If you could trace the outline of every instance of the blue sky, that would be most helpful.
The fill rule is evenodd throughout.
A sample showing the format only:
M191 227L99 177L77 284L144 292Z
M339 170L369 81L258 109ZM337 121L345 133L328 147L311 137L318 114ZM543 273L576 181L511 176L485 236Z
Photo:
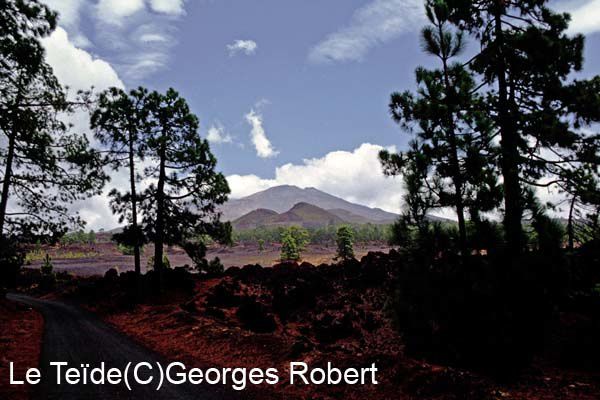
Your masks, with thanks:
M141 85L160 90L173 86L186 98L201 121L201 135L211 138L213 152L219 157L219 168L228 176L234 198L282 183L313 186L350 200L395 211L399 211L402 192L400 182L383 178L375 156L382 147L402 148L408 139L389 118L387 105L391 91L414 88L414 68L419 65L431 65L436 61L422 54L417 35L424 22L421 0L260 0L45 0L61 13L58 30L46 43L49 59L61 81L75 88L119 86L130 88ZM586 74L600 74L600 56L597 52L600 36L600 0L555 1L558 7L574 13L573 30L587 33ZM104 197L78 207L94 226L108 220L107 210L100 210ZM79 116L75 126L85 130L85 116ZM113 185L122 181L116 176Z

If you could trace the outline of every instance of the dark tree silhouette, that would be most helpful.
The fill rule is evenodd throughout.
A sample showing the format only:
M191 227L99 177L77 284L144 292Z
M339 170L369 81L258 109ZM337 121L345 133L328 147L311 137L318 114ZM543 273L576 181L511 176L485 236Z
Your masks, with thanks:
M182 245L196 259L203 254L203 243L197 239L205 235L223 242L230 242L231 230L230 224L221 222L217 206L225 202L230 189L224 176L216 171L216 159L210 150L208 142L200 137L198 131L198 118L190 112L187 102L175 90L169 89L164 95L156 92L149 94L147 104L149 128L146 134L146 158L154 163L145 169L146 177L156 181L145 190L142 205L144 215L143 220L146 233L155 245L154 266L159 282L163 267L163 245ZM197 241L196 247L192 246L193 241Z
M69 214L66 204L100 192L106 178L102 170L99 154L91 150L86 136L69 133L69 126L62 121L61 116L73 110L73 103L67 101L67 94L56 79L50 66L44 60L44 51L38 39L50 34L54 28L56 15L37 1L24 1L9 0L0 2L0 135L3 145L0 150L1 184L0 207L0 236L44 234L59 234L65 231L70 223L82 224L79 219Z
M405 154L404 159L387 157L384 151L381 158L384 163L392 163L418 157L429 166L422 178L433 206L454 208L458 217L459 249L463 255L468 255L467 240L466 211L470 211L472 218L479 219L481 212L493 210L499 203L501 194L495 170L490 163L495 151L492 141L491 123L481 109L482 99L475 94L476 85L474 79L461 63L455 62L454 58L462 53L464 47L462 31L451 30L448 22L449 10L444 1L431 1L425 6L431 25L422 30L422 40L424 51L440 59L441 69L429 70L421 67L417 69L416 76L419 87L417 95L408 92L392 94L390 109L393 119L409 131L417 134L417 140L412 144L418 146ZM398 165L398 173L407 173L406 167L413 167L407 163ZM408 190L417 186L409 183ZM414 168L409 174L414 174Z
M480 75L488 104L487 109L494 122L501 140L499 163L503 177L505 217L504 222L507 245L511 254L518 255L525 247L522 223L527 187L547 187L555 184L555 178L564 179L568 176L566 172L583 164L598 163L598 136L587 135L581 128L581 123L598 119L598 79L590 81L569 81L571 74L582 69L584 39L582 35L569 36L565 33L568 27L569 15L552 12L547 6L548 0L446 0L450 10L450 18L459 28L468 30L479 42L480 50L469 63L470 68Z
M129 174L130 192L123 194L116 188L110 191L112 211L119 215L120 222L127 220L129 224L125 227L123 232L114 236L117 242L124 245L131 246L134 250L134 258L135 272L139 276L141 272L140 251L145 242L145 238L138 222L138 204L140 200L138 196L137 184L141 178L138 172L138 163L144 159L144 153L145 149L144 136L148 118L148 111L146 103L149 92L143 88L133 90L128 94L119 88L111 88L99 95L96 107L91 118L91 127L96 131L96 138L106 147L106 161L116 170L123 167L127 167Z

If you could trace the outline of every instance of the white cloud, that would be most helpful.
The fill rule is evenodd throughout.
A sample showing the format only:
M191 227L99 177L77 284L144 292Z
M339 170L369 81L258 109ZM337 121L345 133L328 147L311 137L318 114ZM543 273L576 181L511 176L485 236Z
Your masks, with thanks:
M355 12L349 25L329 35L321 42L311 49L308 60L317 63L358 61L362 60L369 50L373 47L393 39L406 32L420 28L424 20L424 5L422 0L374 0L360 8Z
M160 13L171 15L180 15L184 14L184 0L150 0L150 6L153 11Z
M340 197L349 201L398 213L400 209L404 190L401 177L388 178L384 175L378 158L379 153L384 147L368 143L364 143L353 151L336 151L328 153L324 157L304 160L302 164L298 165L289 163L276 168L274 179L263 179L255 175L231 175L227 177L232 192L230 197L237 198L246 196L271 187L285 184L298 186L303 188L312 187ZM395 147L388 147L388 151L396 151Z
M575 2L571 2L556 4L558 10L570 13L572 18L569 30L570 33L582 33L587 34L600 31L600 0L588 0L583 2L579 1Z
M233 56L240 52L241 52L247 55L251 55L255 54L256 50L257 50L258 46L256 42L252 40L237 40L230 44L225 47L229 50L230 56Z
M124 18L129 17L141 11L145 8L144 0L99 0L97 7L98 17L105 23L113 25L121 25Z
M206 139L212 144L232 143L233 139L231 135L226 132L224 127L220 123L216 123L209 128Z
M167 67L169 60L168 56L166 53L159 51L149 51L147 52L134 53L128 56L124 57L121 67L123 74L126 79L136 79L142 76L147 76L153 73L161 70Z
M52 67L61 84L69 86L72 92L89 89L93 86L97 92L113 86L124 88L124 84L110 64L101 59L93 57L86 51L78 48L71 42L68 33L59 26L50 37L43 39L43 44L46 50L46 60ZM103 194L84 201L78 202L71 207L71 212L79 212L83 219L88 221L88 228L97 229L104 227L109 228L118 226L118 221L109 208L108 191L113 187L123 187L127 182L127 174L124 170L122 173L111 173L112 181ZM68 116L68 120L73 126L73 131L80 133L87 133L90 141L95 142L89 133L89 114L82 110Z
M280 152L275 150L267 136L263 127L263 116L252 109L245 117L247 121L251 126L251 136L252 142L256 150L257 156L261 158L269 158L277 156Z
M84 0L44 0L43 2L47 4L51 9L57 11L59 14L59 23L64 26L71 27L77 27L79 23L80 17L80 13L81 9L84 5Z
M165 43L169 41L169 38L165 36L158 33L145 33L140 36L139 35L139 40L144 43Z
M89 89L92 85L98 90L102 90L112 86L124 87L124 85L111 65L102 59L92 57L87 51L77 48L69 39L67 32L59 26L50 37L43 39L43 43L46 50L46 56L48 63L52 66L56 76L63 85L66 85L75 90L80 90Z

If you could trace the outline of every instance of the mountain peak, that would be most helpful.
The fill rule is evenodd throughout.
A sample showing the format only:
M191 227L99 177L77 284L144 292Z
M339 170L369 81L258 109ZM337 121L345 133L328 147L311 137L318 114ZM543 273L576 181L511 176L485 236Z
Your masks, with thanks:
M315 206L325 211L333 209L344 210L367 221L377 223L388 223L393 221L397 218L396 214L350 202L325 192L313 187L303 189L297 186L291 185L276 186L240 199L233 199L227 202L221 209L225 220L233 221L250 212L259 209L265 209L272 210L278 213L284 213L289 211L300 203L307 204L300 208L308 208L308 206Z

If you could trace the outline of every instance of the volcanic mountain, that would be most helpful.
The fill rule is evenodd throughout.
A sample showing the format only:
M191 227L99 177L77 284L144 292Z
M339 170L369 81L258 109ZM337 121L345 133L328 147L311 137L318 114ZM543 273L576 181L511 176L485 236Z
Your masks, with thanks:
M289 210L283 213L278 213L272 210L261 209L255 210L239 218L232 222L235 229L250 229L258 227L288 226L293 225L301 226L309 228L313 228L330 225L338 225L349 222L326 210L308 203L298 203Z
M240 227L244 226L249 227L263 225L284 225L299 224L308 226L347 223L392 223L398 216L383 210L353 203L347 201L314 188L302 189L296 186L284 185L271 188L240 199L232 199L220 208L223 213L223 219L234 222L234 225Z

